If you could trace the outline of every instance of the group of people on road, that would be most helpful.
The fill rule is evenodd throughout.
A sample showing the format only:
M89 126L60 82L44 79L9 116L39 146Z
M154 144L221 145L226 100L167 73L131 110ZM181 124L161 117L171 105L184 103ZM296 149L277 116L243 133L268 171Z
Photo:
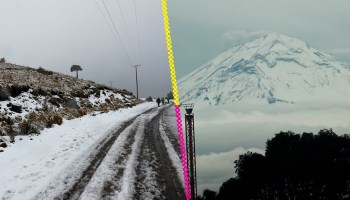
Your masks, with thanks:
M168 97L164 98L163 96L160 100L159 96L156 101L158 105L158 107L160 107L160 103L162 103L162 105L165 105L165 100L167 100L168 104L170 102L170 98Z

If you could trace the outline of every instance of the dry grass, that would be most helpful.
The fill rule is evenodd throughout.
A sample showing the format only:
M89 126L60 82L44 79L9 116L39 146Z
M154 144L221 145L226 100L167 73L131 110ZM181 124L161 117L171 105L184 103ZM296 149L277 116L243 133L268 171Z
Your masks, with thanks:
M50 128L55 124L61 125L64 119L71 119L78 118L96 111L108 112L111 110L117 110L121 108L131 107L142 102L134 97L131 93L125 90L116 89L112 89L107 86L89 81L78 79L74 77L54 72L41 68L37 69L6 63L0 63L0 86L3 88L14 85L25 86L31 88L32 100L39 103L44 96L46 98L45 103L38 104L37 108L30 111L23 119L20 117L11 119L7 113L0 113L0 134L13 136L19 134L25 134L38 133L45 128ZM116 98L112 95L105 99L105 103L101 103L93 105L88 98L92 95L107 94L106 91L112 92L115 94L119 94L127 99L129 103L125 103L127 101ZM80 109L75 109L69 108L65 103L67 98L75 100L76 96L79 100Z

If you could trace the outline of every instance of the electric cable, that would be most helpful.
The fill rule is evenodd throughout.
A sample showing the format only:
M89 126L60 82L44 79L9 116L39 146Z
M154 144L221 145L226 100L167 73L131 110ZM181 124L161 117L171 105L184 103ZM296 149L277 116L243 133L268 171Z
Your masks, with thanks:
M113 19L104 1L105 0L101 0L105 9L106 10L110 20L117 35L120 41L122 47L129 61L130 65L132 65L132 62L128 53L122 40L121 39L120 35L117 29Z
M128 39L130 46L132 52L136 54L136 52L134 48L133 47L131 40L130 35L128 31L128 28L126 24L124 15L120 5L119 0L116 0L120 13L122 21L123 21L123 24L125 28ZM136 59L135 60L136 62Z
M138 52L138 58L140 61L141 57L141 47L140 42L139 27L138 20L137 11L136 2L137 1L133 0L134 4L134 7L136 20L137 36Z

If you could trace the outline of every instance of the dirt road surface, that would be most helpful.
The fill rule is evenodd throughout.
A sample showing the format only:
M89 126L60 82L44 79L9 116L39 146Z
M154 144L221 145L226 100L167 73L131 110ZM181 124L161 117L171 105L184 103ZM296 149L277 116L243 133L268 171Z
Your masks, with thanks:
M55 199L69 199L73 200L80 199L133 199L137 200L158 199L178 200L185 199L184 188L182 179L179 175L178 171L170 158L169 152L160 135L160 127L165 132L175 151L179 155L179 149L175 131L174 132L175 114L171 111L174 109L172 105L168 105L158 108L153 108L124 123L121 127L95 147L96 150L89 156L89 165L76 169L79 176L74 178L68 177L65 183L66 187L63 191L56 191L57 196L52 197ZM35 199L43 199L52 198L46 194L52 194L52 192L43 191ZM47 190L55 190L55 186L51 185Z

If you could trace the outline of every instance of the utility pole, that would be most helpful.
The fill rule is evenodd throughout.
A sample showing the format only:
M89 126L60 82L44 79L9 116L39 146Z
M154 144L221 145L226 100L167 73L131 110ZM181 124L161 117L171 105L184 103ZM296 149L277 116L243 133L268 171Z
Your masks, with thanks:
M137 67L142 66L138 64L137 65L133 65L130 67L135 67L136 75L136 87L137 93L136 91L137 96L136 96L138 99L138 80Z
M109 81L110 85L110 88L112 88L113 84L114 81Z

